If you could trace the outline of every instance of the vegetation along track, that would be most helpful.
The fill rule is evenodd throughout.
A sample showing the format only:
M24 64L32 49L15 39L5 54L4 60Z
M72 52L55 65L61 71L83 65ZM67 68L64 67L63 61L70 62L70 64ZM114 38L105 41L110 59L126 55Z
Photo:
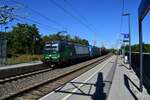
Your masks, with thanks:
M72 66L58 69L46 71L43 71L43 73L36 74L32 74L28 76L19 78L15 80L7 81L0 84L0 99L21 100L20 99L28 100L37 99L47 94L53 90L61 85L66 83L67 82L80 75L84 72L92 68L104 60L111 56L112 55L107 55L102 57L90 60L79 64L73 65Z

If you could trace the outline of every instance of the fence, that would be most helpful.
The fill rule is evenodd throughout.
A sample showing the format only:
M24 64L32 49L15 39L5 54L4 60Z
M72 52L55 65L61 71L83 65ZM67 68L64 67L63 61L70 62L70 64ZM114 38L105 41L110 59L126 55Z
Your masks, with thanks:
M143 56L143 72L144 76L146 76L150 78L150 53L144 53ZM132 55L131 59L132 57L132 64L131 65L132 67L137 73L139 76L140 62L140 54L137 52L133 52ZM125 55L129 57L129 53L125 53Z

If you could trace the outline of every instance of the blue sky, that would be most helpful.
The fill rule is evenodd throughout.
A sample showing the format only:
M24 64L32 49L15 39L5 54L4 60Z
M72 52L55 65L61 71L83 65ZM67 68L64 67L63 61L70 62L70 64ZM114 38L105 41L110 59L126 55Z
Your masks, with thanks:
M95 40L96 41L96 45L99 46L104 45L107 47L115 47L116 45L116 41L119 37L120 32L124 33L128 33L127 18L128 17L123 17L123 23L121 31L120 30L121 16L122 4L122 0L53 0L56 2L60 5L70 13L85 24L91 28L89 30L87 27L76 20L52 3L51 0L15 0L20 2L25 5L39 12L43 15L59 23L59 25L55 24L50 21L45 19L32 11L26 7L24 7L13 2L12 3L13 0L1 0L0 5L6 5L16 6L16 13L21 16L26 16L26 17L38 22L41 23L38 27L41 34L44 35L55 33L58 31L65 30L72 36L78 36L85 39L89 40L90 44L93 44ZM125 0L125 11L127 11L131 13L131 32L132 44L138 43L138 7L140 3L141 0ZM144 20L143 22L143 26L144 42L149 43L150 43L149 34L150 28L150 14L148 14ZM30 23L30 24L34 23L28 20L22 20L20 21L16 21L9 23L9 27L17 23L17 22L26 23ZM50 27L58 28L54 29ZM42 25L47 25L47 27ZM67 3L65 2L69 2L69 4ZM75 11L73 10L75 7Z

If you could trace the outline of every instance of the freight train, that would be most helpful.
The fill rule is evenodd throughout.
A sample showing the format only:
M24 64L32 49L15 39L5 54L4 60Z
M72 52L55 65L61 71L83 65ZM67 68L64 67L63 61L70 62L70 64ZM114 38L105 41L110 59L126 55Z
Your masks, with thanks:
M104 47L102 50L99 48L95 46L90 45L88 46L83 45L71 42L65 41L52 41L50 42L46 42L45 45L43 54L43 58L42 59L43 63L49 64L50 65L55 64L53 65L58 65L66 63L75 61L84 60L92 58L98 57L104 54L102 53L107 50L104 50Z

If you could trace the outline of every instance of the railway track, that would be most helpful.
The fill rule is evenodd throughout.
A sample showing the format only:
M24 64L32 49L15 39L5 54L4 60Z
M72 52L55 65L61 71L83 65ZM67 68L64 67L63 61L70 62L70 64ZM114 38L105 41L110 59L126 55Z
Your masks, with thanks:
M1 79L0 80L0 84L10 81L17 80L17 79L26 77L37 74L42 73L53 70L52 68L48 68L41 70L32 72L19 75L14 76Z
M0 83L0 99L21 100L23 99L26 100L33 99L37 99L45 95L61 85L64 84L70 80L80 75L84 72L90 69L98 64L104 60L111 56L112 55L107 55L105 56L91 60L78 64L63 68L57 69L52 70L51 68L43 70L17 76L1 80Z

